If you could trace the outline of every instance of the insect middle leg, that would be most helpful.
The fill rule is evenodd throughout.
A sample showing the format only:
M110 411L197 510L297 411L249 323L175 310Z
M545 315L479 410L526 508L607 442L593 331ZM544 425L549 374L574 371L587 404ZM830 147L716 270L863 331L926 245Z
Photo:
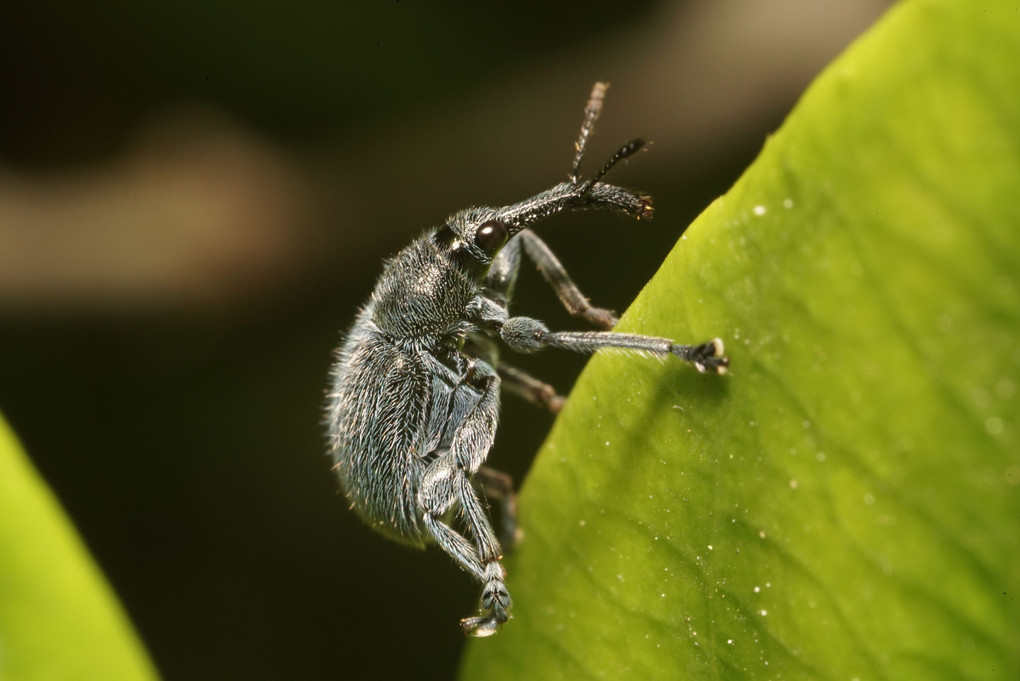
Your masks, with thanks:
M485 494L486 498L498 501L500 506L499 540L505 551L510 552L522 536L522 532L517 524L517 496L513 483L512 477L506 473L487 466L482 466L475 475L474 480Z
M497 368L498 373L502 380L502 386L509 391L539 407L544 407L554 414L559 413L565 402L565 397L557 393L554 387L513 366L500 362Z

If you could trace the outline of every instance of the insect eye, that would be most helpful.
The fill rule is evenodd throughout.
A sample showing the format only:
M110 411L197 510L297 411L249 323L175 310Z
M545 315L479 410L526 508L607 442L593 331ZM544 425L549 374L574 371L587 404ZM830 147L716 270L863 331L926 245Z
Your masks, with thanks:
M494 255L507 242L508 236L508 228L506 224L497 220L491 220L480 225L475 234L475 242L478 247L489 256Z

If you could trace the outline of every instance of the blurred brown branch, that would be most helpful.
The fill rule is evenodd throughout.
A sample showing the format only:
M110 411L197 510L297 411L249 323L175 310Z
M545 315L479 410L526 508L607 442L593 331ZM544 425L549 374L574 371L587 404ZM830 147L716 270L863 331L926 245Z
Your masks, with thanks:
M654 153L641 160L643 173L669 173L676 187L693 178L729 143L763 138L762 115L777 117L787 110L812 77L889 4L886 0L815 2L811 0L704 1L660 6L657 16L631 31L531 68L512 80L495 81L464 99L420 109L412 101L399 118L378 122L372 130L346 131L314 152L287 150L258 137L210 108L177 108L144 126L127 152L91 167L48 173L20 173L0 168L0 314L63 315L102 311L115 314L150 309L214 310L224 305L262 305L267 294L309 281L331 262L333 273L380 257L380 241L400 243L426 224L470 203L520 198L566 173L577 110L594 79L608 79L614 84L599 136L614 143L641 133L655 141ZM535 166L561 159L560 172ZM556 112L557 125L550 125L542 105Z

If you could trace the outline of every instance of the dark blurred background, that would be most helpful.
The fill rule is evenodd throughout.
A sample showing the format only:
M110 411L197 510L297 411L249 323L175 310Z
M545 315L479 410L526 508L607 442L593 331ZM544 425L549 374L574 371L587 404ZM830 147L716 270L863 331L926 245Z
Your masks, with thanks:
M516 202L565 178L586 98L595 79L613 83L588 157L590 171L631 136L653 139L651 148L614 173L613 181L651 191L657 202L657 220L641 224L604 214L556 217L540 230L596 304L622 310L652 274L690 221L737 178L816 73L887 8L888 0L717 0L466 5L448 2L277 2L72 3L7 0L0 11L0 407L76 523L166 679L450 679L463 643L456 621L474 609L478 589L439 552L418 553L386 542L359 524L336 489L319 420L331 350L373 284L381 260L428 226L469 205ZM552 417L508 398L492 463L522 479ZM528 268L515 307L564 328L577 328ZM584 359L552 354L517 362L567 390Z

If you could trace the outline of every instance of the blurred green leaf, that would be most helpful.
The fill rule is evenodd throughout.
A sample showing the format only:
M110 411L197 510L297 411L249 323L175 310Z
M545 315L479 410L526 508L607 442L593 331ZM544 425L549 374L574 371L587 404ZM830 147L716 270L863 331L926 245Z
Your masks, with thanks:
M695 222L622 321L624 329L697 341L723 336L733 364L731 377L700 376L678 364L603 353L590 362L527 480L520 501L525 541L507 563L516 616L496 638L470 642L461 672L464 679L674 679L678 678L1013 679L1020 668L1020 221L1020 6L988 0L912 0L897 6L820 76L741 180Z
M0 681L57 681L72 680L123 681L149 680L158 678L115 598L53 496L31 466L6 422L0 418Z

